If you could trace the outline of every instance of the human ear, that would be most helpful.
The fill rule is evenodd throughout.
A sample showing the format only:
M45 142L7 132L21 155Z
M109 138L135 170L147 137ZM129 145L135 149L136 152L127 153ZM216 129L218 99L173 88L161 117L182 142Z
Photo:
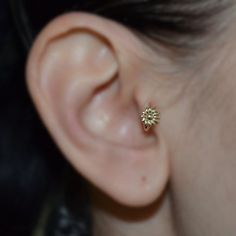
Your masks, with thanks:
M164 139L157 128L148 133L144 133L139 117L146 105L144 89L141 85L141 81L147 76L147 70L140 60L145 54L143 44L137 36L122 25L101 17L84 13L71 13L59 17L50 23L37 38L29 56L27 68L27 84L36 108L54 140L72 166L93 184L112 198L122 204L130 206L143 206L149 204L158 198L163 192L169 176L168 161L168 152Z

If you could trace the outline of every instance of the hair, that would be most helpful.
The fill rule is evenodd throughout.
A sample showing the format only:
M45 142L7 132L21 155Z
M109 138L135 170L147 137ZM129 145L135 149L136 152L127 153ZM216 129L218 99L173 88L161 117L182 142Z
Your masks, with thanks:
M50 138L35 110L27 91L24 76L24 70L27 53L38 33L46 23L59 14L71 11L84 11L100 15L114 20L166 47L172 49L189 49L194 50L203 37L208 36L219 27L219 15L230 6L230 0L97 0L63 0L51 1L11 0L8 7L7 1L0 2L0 21L1 25L0 38L0 92L1 96L0 103L1 107L0 138L0 235L11 236L32 235L39 224L43 225L45 235L56 236L87 236L92 234L92 224L89 206L89 199L86 182L82 177L78 176L66 162L59 151Z
M204 36L214 32L216 29L220 30L224 25L224 21L218 21L220 12L221 14L225 9L229 9L229 6L233 4L231 0L142 0L92 0L88 1L82 0L58 0L56 4L45 0L32 2L31 0L17 1L12 0L12 6L13 14L19 34L26 48L30 48L33 41L39 30L53 17L62 13L79 10L86 11L112 19L125 25L131 29L136 31L147 37L152 39L157 42L170 47L181 48L192 48ZM42 16L38 12L43 12Z

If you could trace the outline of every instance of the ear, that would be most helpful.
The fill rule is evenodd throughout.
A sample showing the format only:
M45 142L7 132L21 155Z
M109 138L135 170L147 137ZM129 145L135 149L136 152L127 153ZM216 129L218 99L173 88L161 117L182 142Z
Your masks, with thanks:
M143 131L140 119L140 115L147 104L147 97L148 89L145 82L146 78L156 80L151 78L141 58L150 56L143 43L136 35L122 25L101 17L84 13L70 13L56 19L48 25L38 37L30 53L27 69L27 81L29 90L38 111L55 142L75 169L101 190L120 203L130 206L144 206L156 200L162 193L169 177L168 156L165 141L157 127L151 132L147 133Z

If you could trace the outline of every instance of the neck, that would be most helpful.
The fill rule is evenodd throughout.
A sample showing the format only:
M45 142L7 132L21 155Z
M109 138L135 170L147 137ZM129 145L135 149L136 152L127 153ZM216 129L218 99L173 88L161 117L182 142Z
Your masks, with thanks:
M171 210L170 201L167 193L160 199L151 205L141 208L130 208L120 205L107 197L102 193L95 189L92 189L92 205L93 227L93 236L159 236L176 236L176 232L175 234L173 225L174 227L173 221L171 215Z

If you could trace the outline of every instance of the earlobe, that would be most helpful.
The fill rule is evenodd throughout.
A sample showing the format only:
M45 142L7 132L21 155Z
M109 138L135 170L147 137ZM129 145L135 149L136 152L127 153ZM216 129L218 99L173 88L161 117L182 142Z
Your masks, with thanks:
M126 205L137 206L149 204L161 195L169 176L168 161L168 152L165 144L157 132L148 133L143 132L140 115L143 108L136 92L140 82L134 78L137 73L146 73L141 66L134 69L134 64L138 64L136 56L132 57L132 52L128 55L126 50L130 41L124 41L123 37L131 39L133 50L139 50L139 41L135 42L135 36L130 36L127 30L115 23L99 17L80 13L60 17L51 23L41 34L36 41L29 58L27 70L27 79L29 90L38 111L53 138L68 160L77 170L100 189L119 202Z

